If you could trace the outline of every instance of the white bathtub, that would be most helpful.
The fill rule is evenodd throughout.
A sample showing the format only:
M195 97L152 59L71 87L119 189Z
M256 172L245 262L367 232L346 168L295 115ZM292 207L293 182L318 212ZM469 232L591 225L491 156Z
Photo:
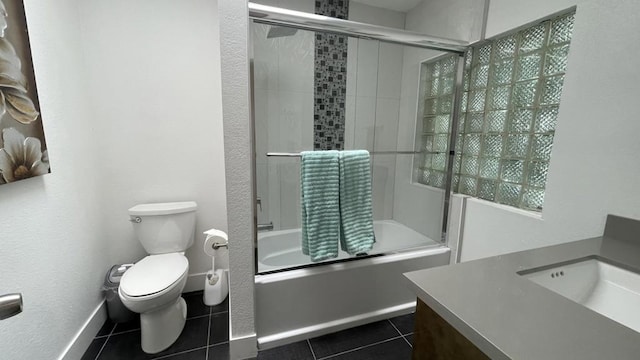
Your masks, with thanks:
M375 221L376 244L370 253L385 253L386 255L279 272L255 276L256 308L256 327L260 349L265 349L375 321L411 312L415 307L415 296L408 286L402 274L406 272L449 264L450 249L394 221ZM309 258L301 254L300 247L299 230L285 230L259 234L259 271L270 271L309 263Z
M285 230L258 233L258 273L299 266L311 263L309 256L302 253L301 248L301 230L297 229ZM419 247L434 246L439 246L439 243L393 220L374 221L374 232L377 240L368 255L402 251ZM352 256L340 250L338 257L330 260L348 259Z

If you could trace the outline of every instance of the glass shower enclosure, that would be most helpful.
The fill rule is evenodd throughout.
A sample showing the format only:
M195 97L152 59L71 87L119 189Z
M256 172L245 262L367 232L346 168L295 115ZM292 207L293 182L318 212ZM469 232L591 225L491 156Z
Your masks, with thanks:
M261 274L317 265L301 252L300 152L307 150L339 150L366 149L371 155L372 200L376 242L372 250L363 256L376 256L421 248L443 246L449 188L442 189L421 184L415 178L428 151L420 148L420 130L422 122L418 95L421 61L439 56L444 52L392 43L275 25L252 22L252 79L256 190L257 238L257 273ZM327 262L350 261L356 257L342 253ZM451 76L455 75L457 67L453 67ZM446 150L442 155L449 157Z

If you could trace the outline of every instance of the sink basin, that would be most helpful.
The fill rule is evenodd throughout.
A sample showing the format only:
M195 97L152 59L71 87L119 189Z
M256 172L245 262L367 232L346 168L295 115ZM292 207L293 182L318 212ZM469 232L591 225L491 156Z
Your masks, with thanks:
M596 257L591 257L519 272L518 274L546 288L640 333L640 274L615 266Z

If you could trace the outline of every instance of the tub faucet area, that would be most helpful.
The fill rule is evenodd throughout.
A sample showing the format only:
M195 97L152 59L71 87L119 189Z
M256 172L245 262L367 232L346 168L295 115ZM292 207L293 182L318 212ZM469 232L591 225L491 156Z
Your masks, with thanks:
M258 224L257 225L257 229L259 232L264 231L270 231L274 230L274 226L272 221L268 222L270 223Z
M270 231L274 230L274 228L273 221L269 221L268 223L258 223L257 226L257 231L259 232L266 231ZM259 195L256 199L256 205L257 211L262 212L262 200L260 196Z

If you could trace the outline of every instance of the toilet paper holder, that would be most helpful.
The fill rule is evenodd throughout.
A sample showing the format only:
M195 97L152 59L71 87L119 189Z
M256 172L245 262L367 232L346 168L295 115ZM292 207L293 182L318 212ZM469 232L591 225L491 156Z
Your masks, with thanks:
M223 247L228 249L228 243L214 243L213 242L212 247L214 250L218 250L219 248L223 248Z

